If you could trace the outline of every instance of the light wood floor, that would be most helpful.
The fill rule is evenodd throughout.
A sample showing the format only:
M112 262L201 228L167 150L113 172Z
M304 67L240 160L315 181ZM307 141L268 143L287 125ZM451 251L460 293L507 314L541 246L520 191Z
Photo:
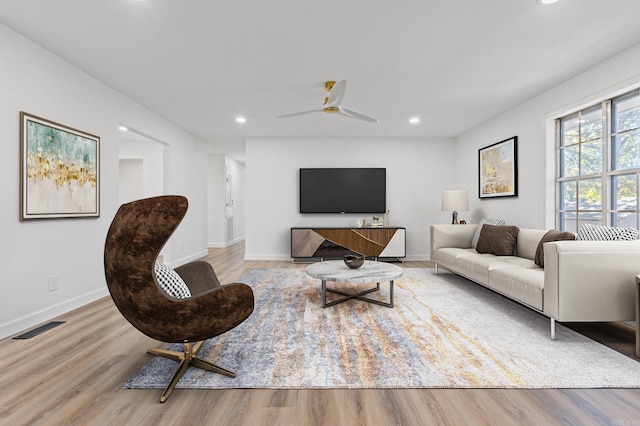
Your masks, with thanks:
M223 425L424 425L432 424L468 425L590 425L594 424L640 426L640 389L600 389L502 390L498 389L332 390L176 390L165 404L158 403L161 390L122 390L121 385L150 359L145 348L164 345L141 334L125 321L108 297L57 318L67 323L28 340L3 339L0 343L0 425L176 425L180 424ZM229 249L212 249L207 259L214 265L222 282L236 281L251 267L306 268L289 262L243 261L244 244L237 244ZM610 345L631 353L633 346L633 331L623 329ZM430 267L429 262L406 262L403 267ZM599 333L607 340L607 327Z

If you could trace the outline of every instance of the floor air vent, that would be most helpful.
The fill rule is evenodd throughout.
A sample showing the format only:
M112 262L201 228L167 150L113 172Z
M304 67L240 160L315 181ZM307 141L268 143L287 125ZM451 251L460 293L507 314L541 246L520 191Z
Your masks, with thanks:
M41 326L35 328L20 335L13 337L13 339L28 339L40 334L53 328L66 322L64 321L53 321L48 323Z

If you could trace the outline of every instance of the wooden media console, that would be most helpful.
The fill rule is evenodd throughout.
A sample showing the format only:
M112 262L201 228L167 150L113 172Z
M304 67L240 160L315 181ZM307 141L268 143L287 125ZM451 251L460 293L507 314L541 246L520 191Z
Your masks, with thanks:
M309 259L313 258L326 259L340 259L346 254L360 254L372 259L395 259L400 260L406 256L406 229L402 227L372 228L338 228L319 227L315 228L291 228L291 257L295 259Z

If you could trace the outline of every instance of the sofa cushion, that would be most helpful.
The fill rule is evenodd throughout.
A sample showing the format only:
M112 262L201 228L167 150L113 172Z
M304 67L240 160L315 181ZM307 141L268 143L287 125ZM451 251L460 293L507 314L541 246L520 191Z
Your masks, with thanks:
M495 225L499 226L504 225L506 223L504 219L483 219L485 218L481 219L475 231L472 239L472 243L471 247L475 249L476 248L479 237L482 227L484 224Z
M537 248L539 242L546 232L545 230L526 228L520 227L517 238L516 247L516 256L523 257L529 259L533 262L534 261Z
M544 269L544 255L543 244L547 242L569 240L575 240L576 236L571 232L555 230L549 230L541 239L537 247L535 255L535 264Z
M431 260L443 266L453 266L457 264L457 260L462 257L467 256L474 255L478 255L474 249L466 248L468 249L458 248L441 248L434 251L432 255Z
M466 256L458 258L456 264L456 272L468 278L486 285L489 283L489 275L491 270L505 268L525 268L529 266L534 266L533 261L515 256L496 256L488 253L482 254L475 253L473 256Z
M504 226L483 224L482 227L476 248L477 253L488 253L500 256L510 256L514 254L519 228L515 226Z
M489 287L497 291L534 308L539 310L543 310L544 273L544 269L534 265L531 260L531 267L513 268L500 268L489 270Z
M634 228L621 228L588 224L583 224L578 231L577 240L611 241L636 240L639 238L640 232Z

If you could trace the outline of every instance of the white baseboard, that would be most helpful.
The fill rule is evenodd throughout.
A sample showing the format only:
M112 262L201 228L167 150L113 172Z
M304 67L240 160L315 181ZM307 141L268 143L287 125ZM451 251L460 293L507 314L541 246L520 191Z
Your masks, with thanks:
M245 240L245 238L244 237L240 237L228 242L222 243L208 243L207 246L209 248L226 248L232 246Z
M227 243L227 247L234 245L241 242L245 240L245 236L234 239L231 241Z
M198 252L186 257L172 261L168 264L173 268L174 268L185 264L202 258L207 256L209 251L205 250L201 250L203 251Z
M283 255L263 254L245 254L245 260L265 260L270 261L268 260L277 261L283 261L281 260L291 261L292 259L290 255Z
M105 287L57 304L0 325L0 339L3 339L34 327L66 313L109 295L108 289L105 284Z
M411 256L406 256L405 259L407 261L426 261L430 260L430 255L409 255Z

